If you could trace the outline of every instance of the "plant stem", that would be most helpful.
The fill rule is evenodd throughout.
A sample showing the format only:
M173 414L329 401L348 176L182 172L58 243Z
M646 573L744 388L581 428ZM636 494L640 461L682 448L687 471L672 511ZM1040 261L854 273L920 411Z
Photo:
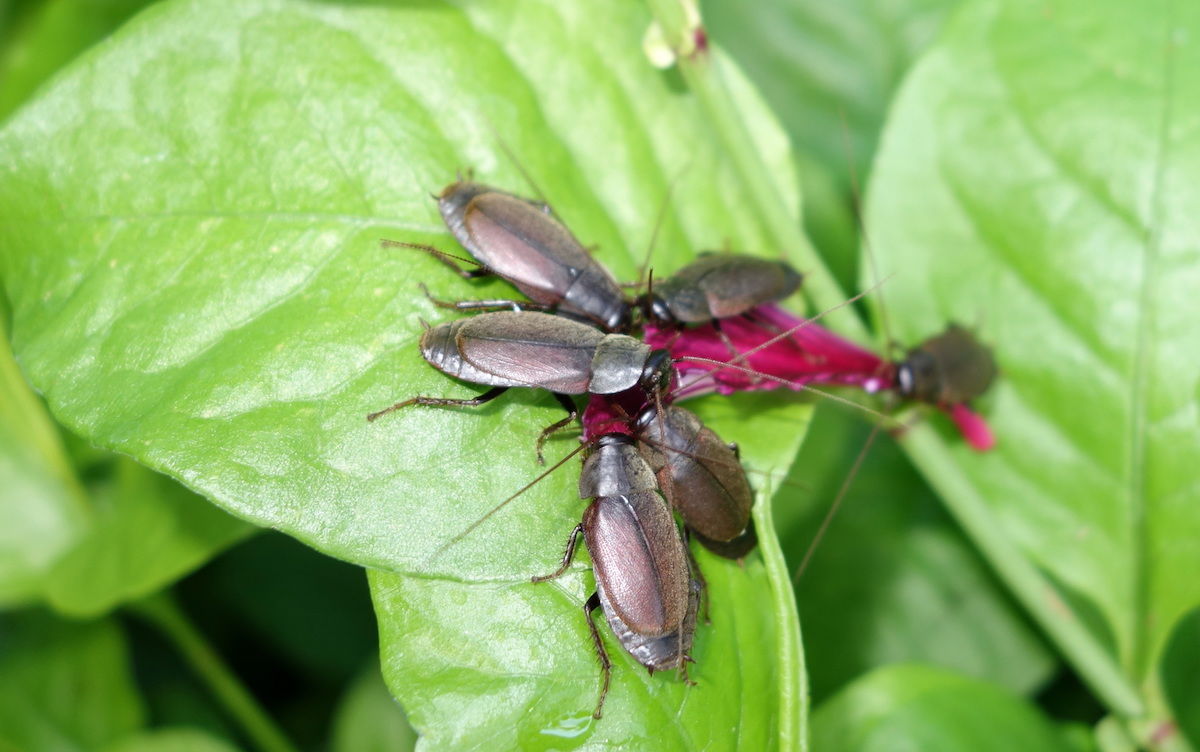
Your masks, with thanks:
M131 610L157 628L172 643L227 711L241 726L246 735L263 752L298 752L295 748L182 611L168 593L164 591L130 605Z
M911 427L899 440L909 457L942 498L949 510L1009 588L1013 591L1082 677L1111 710L1126 718L1137 718L1145 713L1140 694L1118 667L1114 657L1096 639L1062 600L1056 589L1044 578L1007 536L997 532L1004 529L929 424Z
M805 273L803 292L818 310L828 310L844 302L847 298L801 228L800 218L794 215L780 198L769 169L759 153L722 76L719 61L704 47L696 48L694 39L702 27L691 27L685 4L691 0L647 0L668 44L678 53L677 60L680 72L733 163L753 206L757 209L776 247L788 251ZM853 339L865 340L868 335L861 321L850 310L839 310L825 320L836 321L840 332Z
M1145 714L1144 705L1136 688L1121 671L1115 659L1062 602L1056 590L1006 537L987 503L963 473L946 447L927 425L911 429L900 444L1005 583L1098 696L1114 713L1133 719ZM805 288L810 300L821 310L835 306L847 298L802 232L799 218L792 216L767 178L769 173L722 79L717 59L695 40L704 33L690 0L647 0L668 44L675 50L682 75L734 163L744 187L760 213L775 243L797 254L806 271ZM866 339L865 325L848 308L827 319L831 328L852 339ZM759 544L773 537L764 530Z
M780 689L779 749L783 752L794 750L806 752L808 736L800 720L807 717L808 689L797 605L789 571L774 526L771 500L765 492L753 509L753 516L758 535L759 547L773 595L772 610L776 617L776 631L778 635L778 657L781 668Z

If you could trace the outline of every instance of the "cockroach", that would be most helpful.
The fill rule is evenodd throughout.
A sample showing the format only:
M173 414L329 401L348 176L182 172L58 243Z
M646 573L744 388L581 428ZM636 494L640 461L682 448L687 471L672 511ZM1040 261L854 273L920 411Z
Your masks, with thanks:
M722 556L735 553L731 558L741 558L753 548L757 538L749 528L753 494L734 445L725 443L694 414L682 407L671 405L660 410L652 405L643 411L635 420L639 450L658 476L660 486L689 529L707 548Z
M907 352L907 357L896 366L896 384L898 396L940 406L969 402L985 393L996 377L997 369L990 349L982 344L966 329L952 322L944 332L928 339Z
M561 576L572 562L581 533L592 560L596 589L583 606L602 672L602 687L592 716L599 719L610 684L612 664L591 614L600 607L622 647L651 672L678 668L685 674L695 628L700 588L691 571L687 548L667 503L659 493L655 473L639 453L631 436L615 433L598 437L585 461L579 481L579 498L592 500L579 523L570 534L559 569L549 575L533 577L532 582L544 582Z
M729 253L707 253L667 278L654 284L652 289L638 299L646 320L655 322L659 326L704 323L739 315L761 305L786 298L798 290L803 276L785 262Z
M438 325L424 332L420 341L421 355L437 369L453 377L493 387L478 397L467 399L413 397L367 416L372 421L384 414L411 405L440 406L479 406L497 397L510 387L530 387L548 389L568 412L568 417L545 429L537 442L540 462L542 445L549 434L579 417L574 405L566 395L619 393L637 387L652 395L668 388L674 371L666 350L654 350L637 339L623 334L606 334L586 324L543 313L529 312L491 312Z
M465 278L491 273L511 283L529 298L529 302L500 299L435 303L460 310L481 310L501 308L555 312L595 324L609 332L629 332L633 325L633 310L641 310L645 319L667 326L696 323L737 315L758 305L788 297L800 286L802 276L786 263L731 253L707 253L634 300L628 300L609 272L595 260L563 224L554 217L546 205L477 183L461 180L445 188L438 198L439 211L451 233L481 266L478 270L464 270L435 248L413 244L400 244L429 251Z
M553 311L596 324L608 331L623 332L631 327L631 310L618 284L608 271L594 259L565 226L554 217L546 204L532 201L479 183L460 181L446 187L438 197L438 209L451 233L482 267L478 270L464 271L435 249L426 248L465 277L493 274L511 283L534 304L504 300L464 301L448 304L460 310L475 310L506 307Z
M899 396L933 405L947 413L969 445L979 451L990 450L995 444L995 438L985 420L970 409L969 402L983 395L995 380L997 369L991 350L977 340L970 331L952 322L944 332L928 339L909 351L905 359L897 364L895 370L895 387Z
M618 395L592 395L582 417L585 442L613 432L635 437L640 451L657 475L660 488L671 504L680 514L689 533L711 551L726 558L741 559L758 543L750 517L753 495L735 445L724 442L695 415L682 407L661 404L659 400L648 402L645 395L632 390Z

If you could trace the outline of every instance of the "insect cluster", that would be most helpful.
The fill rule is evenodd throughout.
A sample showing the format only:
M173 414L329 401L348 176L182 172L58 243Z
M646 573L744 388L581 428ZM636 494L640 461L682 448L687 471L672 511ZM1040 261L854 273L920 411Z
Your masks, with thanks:
M989 352L956 325L911 351L901 363L888 361L778 306L801 285L801 275L785 263L729 253L709 253L631 297L544 204L466 180L449 185L437 199L446 226L478 266L465 270L448 254L425 245L385 242L427 251L465 278L494 275L512 284L525 298L433 302L439 306L478 314L429 327L419 340L422 357L445 375L490 388L475 399L412 397L368 416L370 420L408 406L477 406L517 387L547 389L565 409L568 416L543 430L536 443L539 462L548 435L580 421L585 457L579 481L579 497L591 501L570 536L559 569L533 582L551 580L568 570L581 534L592 560L596 589L583 607L602 670L602 686L593 715L599 719L609 684L611 662L592 616L599 607L622 647L650 671L680 669L685 681L704 581L688 545L691 537L719 556L740 560L757 545L751 514L753 494L737 452L677 401L701 394L831 384L897 392L901 398L923 400L951 412L970 442L981 447L991 441L984 425L964 404L987 389L995 370ZM582 411L573 397L587 395Z

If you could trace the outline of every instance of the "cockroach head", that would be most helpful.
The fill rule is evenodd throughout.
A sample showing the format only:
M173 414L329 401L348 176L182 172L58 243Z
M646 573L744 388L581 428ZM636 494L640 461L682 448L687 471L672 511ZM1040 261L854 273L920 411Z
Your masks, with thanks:
M670 387L674 369L672 360L667 350L659 349L651 352L647 358L638 384L649 394L667 391Z
M632 307L625 305L620 305L618 310L614 311L604 323L608 331L617 332L628 332L632 327Z
M645 321L652 321L664 326L676 324L675 318L664 299L652 291L648 292L638 297L637 304Z

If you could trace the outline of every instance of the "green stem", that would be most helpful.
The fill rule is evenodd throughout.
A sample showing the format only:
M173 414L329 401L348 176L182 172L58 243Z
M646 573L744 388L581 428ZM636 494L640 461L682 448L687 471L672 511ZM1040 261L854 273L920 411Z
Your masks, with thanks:
M781 669L780 690L779 749L783 752L794 750L805 752L808 748L806 731L800 720L807 716L808 690L797 605L789 571L774 526L771 500L763 497L754 507L753 516L758 535L759 547L773 595L773 612L776 616L776 631L778 635L778 656Z
M162 592L130 605L131 610L160 630L176 648L258 748L264 752L298 752L295 748L228 667L167 593Z
M696 49L694 41L698 27L692 27L684 4L690 0L647 0L671 48L679 52L678 65L682 76L697 99L725 152L731 159L753 206L757 209L776 247L787 251L805 273L803 291L817 310L828 310L843 303L847 298L801 228L800 220L782 201L773 180L769 179L771 172L759 153L721 74L720 61L703 49ZM867 338L867 332L861 321L847 308L829 315L826 322L837 321L836 328L848 337L863 340Z
M1132 719L1145 713L1140 694L1118 667L1116 660L1075 617L1061 600L1053 587L1003 534L989 507L958 466L945 445L925 426L910 430L901 445L1006 584L1101 699L1116 713ZM770 175L720 74L719 61L695 43L699 27L691 0L647 0L668 44L677 52L680 71L735 166L745 190L755 204L776 244L797 254L806 273L805 288L813 304L824 311L847 299L802 232L799 219L793 216L765 176ZM827 319L831 328L852 339L865 339L865 326L847 307Z

